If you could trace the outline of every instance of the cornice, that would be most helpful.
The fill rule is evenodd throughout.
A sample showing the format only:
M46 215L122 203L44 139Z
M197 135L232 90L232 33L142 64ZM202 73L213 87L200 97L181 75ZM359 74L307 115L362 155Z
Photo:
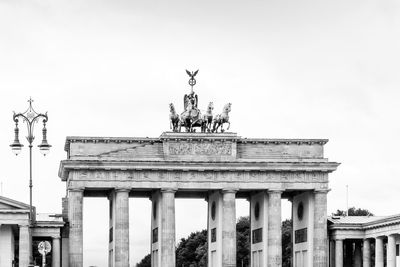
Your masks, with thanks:
M278 139L256 138L243 138L234 133L180 133L164 132L159 138L139 137L95 137L73 136L67 136L65 143L64 150L69 152L69 145L72 143L134 143L161 143L165 141L227 141L236 142L239 144L261 144L284 145L324 145L330 140L326 139Z
M39 221L39 222L37 221L34 227L37 228L60 228L64 226L66 224L63 222L59 222L43 221Z
M382 228L388 226L399 224L400 226L400 215L393 215L395 216L387 217L375 221L364 223L359 223L355 224L349 223L334 223L328 227L331 230L368 230Z
M29 215L30 211L28 208L28 210L26 209L2 209L1 208L0 213L7 214L11 213L14 214L19 213L23 213L21 214L28 213Z
M265 144L282 145L316 145L314 144L320 145L324 145L330 140L326 139L274 139L254 138L243 138L238 141L238 143L246 143L255 144L260 143Z
M160 142L162 141L158 138L140 137L93 137L73 136L68 136L66 139L65 143L64 150L68 152L69 150L69 145L72 143L126 143L151 143Z
M66 181L69 171L74 170L89 170L118 171L193 171L232 172L320 172L329 173L335 171L339 164L335 162L251 162L229 161L207 162L203 161L193 162L186 162L182 165L182 161L124 161L126 162L114 161L64 160L60 162L59 176L64 181Z

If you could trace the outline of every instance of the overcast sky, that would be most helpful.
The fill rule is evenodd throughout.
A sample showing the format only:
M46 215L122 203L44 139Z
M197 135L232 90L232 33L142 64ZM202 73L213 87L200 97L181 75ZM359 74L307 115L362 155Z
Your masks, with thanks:
M100 136L156 137L168 129L169 102L173 102L180 113L183 95L189 91L185 69L200 69L195 90L199 96L200 108L205 109L209 101L214 101L215 112L220 112L225 103L232 102L231 130L244 137L285 138L329 138L325 153L330 160L342 163L336 172L330 175L328 213L346 207L346 185L349 185L349 205L368 209L377 215L399 214L400 191L399 174L400 129L398 115L400 111L400 2L395 0L279 1L204 1L184 0L180 1L58 0L0 0L0 147L2 195L29 203L27 144L23 137L27 131L21 126L21 136L26 148L18 158L12 155L9 146L13 139L12 111L22 112L26 109L28 97L32 96L36 110L49 113L48 138L53 147L46 159L35 149L34 154L34 204L39 212L61 212L61 197L65 195L65 185L58 177L59 162L67 157L63 149L67 135ZM107 199L85 199L85 265L107 266ZM146 199L131 199L131 265L148 253L150 232L150 201ZM206 202L202 200L189 201L177 200L177 239L206 227ZM238 215L246 215L248 208L245 201L238 201ZM36 145L40 143L41 133L37 131Z

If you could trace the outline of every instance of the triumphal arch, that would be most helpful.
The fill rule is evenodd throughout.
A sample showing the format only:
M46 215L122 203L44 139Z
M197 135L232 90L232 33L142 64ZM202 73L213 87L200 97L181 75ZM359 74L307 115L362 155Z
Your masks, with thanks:
M191 197L205 198L208 202L208 267L236 267L236 225L235 198L247 198L250 202L251 234L251 266L282 266L281 231L281 198L289 198L292 202L294 266L328 266L327 211L328 174L337 169L338 163L330 162L324 156L324 146L328 140L320 139L289 139L245 138L233 132L221 132L208 125L198 132L194 131L195 122L190 116L196 116L198 98L192 93L185 97L185 119L182 113L177 124L171 120L172 132L165 132L155 138L67 137L66 143L67 159L61 162L59 176L67 183L69 234L69 267L83 267L83 235L82 226L84 197L108 197L110 205L109 242L109 266L129 267L129 197L148 197L152 202L151 225L151 255L153 267L175 267L175 199ZM187 132L178 132L182 125Z

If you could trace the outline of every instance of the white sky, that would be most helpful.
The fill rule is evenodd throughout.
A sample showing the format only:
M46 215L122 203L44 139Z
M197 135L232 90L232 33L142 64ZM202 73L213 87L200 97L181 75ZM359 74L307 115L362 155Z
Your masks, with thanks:
M200 99L200 107L205 109L209 101L213 101L217 113L227 101L232 103L232 130L244 137L289 138L329 138L325 153L330 160L342 163L337 172L331 174L328 213L345 208L346 184L350 189L349 205L366 208L378 215L399 213L400 170L398 166L400 146L399 136L400 92L400 2L395 0L281 1L180 1L0 0L0 157L2 164L1 180L5 196L28 203L28 149L16 158L11 154L9 146L13 139L12 111L24 111L31 95L37 111L49 111L48 138L53 147L51 153L44 159L37 149L34 153L34 202L39 212L60 212L65 186L57 176L59 161L67 157L63 149L66 135L99 136L158 136L169 127L168 117L170 101L181 111L183 95L188 91L186 69L200 69L196 90ZM107 266L107 204L105 199L85 199L85 265ZM146 199L131 199L131 256L133 265L148 252L150 232L150 202ZM189 201L177 200L177 240L195 230L206 228L206 205L203 200ZM238 201L238 215L245 215L248 210L245 201ZM25 129L21 127L21 142L24 138ZM41 134L38 130L36 144L40 142Z

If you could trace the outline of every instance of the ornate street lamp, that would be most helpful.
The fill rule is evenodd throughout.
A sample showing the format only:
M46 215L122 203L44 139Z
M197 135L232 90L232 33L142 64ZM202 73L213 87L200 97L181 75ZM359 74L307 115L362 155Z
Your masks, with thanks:
M23 145L19 141L19 130L18 125L20 118L27 126L28 134L26 138L29 144L29 162L30 178L29 182L30 194L30 217L29 219L31 227L34 223L34 218L32 202L32 148L32 144L35 138L33 133L35 124L41 119L43 123L43 131L42 129L43 138L41 143L38 147L43 155L47 155L50 149L51 145L48 144L47 139L47 133L46 124L48 120L47 112L44 114L38 113L33 109L32 104L33 100L30 97L29 101L28 99L29 105L28 109L22 113L15 113L14 111L13 118L15 125L15 137L14 142L10 145L14 154L17 155L21 152Z

